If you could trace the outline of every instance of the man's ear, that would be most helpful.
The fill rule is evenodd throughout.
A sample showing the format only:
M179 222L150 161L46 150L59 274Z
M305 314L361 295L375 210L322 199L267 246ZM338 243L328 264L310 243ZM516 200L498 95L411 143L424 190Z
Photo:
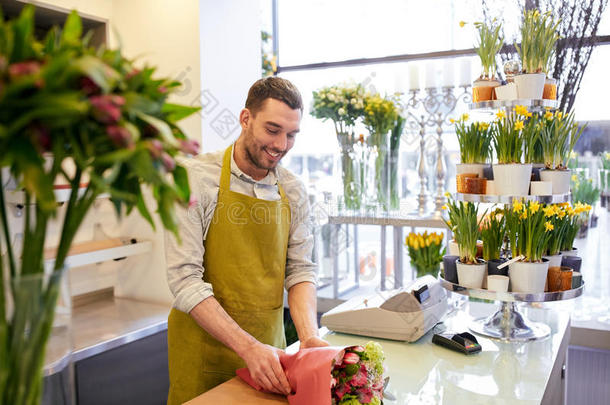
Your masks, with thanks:
M245 108L241 110L239 118L240 123L241 127L243 130L247 129L250 124L251 126L252 116L252 115L249 109Z

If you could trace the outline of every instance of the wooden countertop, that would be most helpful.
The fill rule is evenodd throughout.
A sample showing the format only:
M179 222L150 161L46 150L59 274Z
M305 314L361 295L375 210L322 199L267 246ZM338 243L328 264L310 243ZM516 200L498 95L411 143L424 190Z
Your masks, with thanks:
M286 397L279 395L262 393L253 389L238 377L236 377L187 402L185 405L215 405L219 404L228 405L241 405L245 404L252 405L283 405L288 404Z

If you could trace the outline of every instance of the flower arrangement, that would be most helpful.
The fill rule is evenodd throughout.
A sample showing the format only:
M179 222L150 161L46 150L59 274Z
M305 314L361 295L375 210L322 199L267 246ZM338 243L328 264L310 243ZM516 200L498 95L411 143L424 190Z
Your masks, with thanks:
M175 203L188 204L190 195L186 170L173 159L180 152L197 153L198 143L188 140L176 123L199 109L167 103L168 95L181 84L169 79L153 78L155 68L138 69L117 50L93 49L82 39L82 24L77 12L70 13L62 30L52 28L41 43L34 36L34 8L26 4L17 20L0 20L0 165L9 169L25 196L25 209L23 215L23 248L20 256L10 243L4 243L6 254L0 264L0 321L0 402L8 404L39 404L42 392L42 371L46 342L51 333L55 308L65 261L77 231L96 198L107 192L119 215L135 208L154 227L153 218L142 195L143 186L150 188L164 228L177 232L173 209ZM43 257L47 232L53 219L60 217L60 240L51 274L44 270ZM53 184L57 177L67 180L71 193L68 202L64 204L64 214L59 217ZM11 233L5 205L5 190L0 188L0 222L5 242L9 240ZM61 165L68 160L74 161L75 173L67 173ZM91 180L83 184L86 175Z
M363 122L370 134L368 140L368 144L377 151L377 155L375 163L375 178L377 189L377 198L383 207L387 208L388 198L387 200L388 193L387 189L388 179L384 175L386 164L386 157L388 145L388 134L396 125L399 115L399 111L396 104L392 98L388 97L382 97L378 94L369 95L365 98Z
M548 72L550 61L555 50L555 46L559 37L557 30L560 20L554 21L550 11L542 14L536 9L524 11L524 17L522 21L520 29L521 33L521 44L515 44L518 53L525 73L531 73Z
M474 25L478 32L478 40L476 52L480 58L483 71L481 78L486 79L494 79L495 75L496 63L495 59L497 54L503 46L504 42L500 35L501 25L494 19L491 24L491 27L481 22L475 22ZM463 27L465 24L459 24Z
M498 162L500 164L521 163L522 156L524 145L524 138L522 132L525 125L523 119L528 118L530 114L525 107L519 106L515 106L515 114L507 115L505 111L501 110L496 114L496 119L492 128L492 139L497 156Z
M505 220L502 209L496 209L485 216L481 222L480 227L481 238L483 242L483 259L487 261L500 259L500 255L506 231L505 224Z
M554 114L547 110L541 123L540 138L543 152L544 162L547 169L554 170L563 170L567 169L572 150L587 125L579 126L575 121L573 112L567 115L560 111L556 111Z
M469 118L468 114L464 114L457 120L450 120L454 125L460 148L461 163L485 163L490 159L491 151L491 144L493 128L489 123L481 122L474 122L467 124Z
M452 199L450 193L444 194L448 199L447 205L443 206L443 209L448 209L448 214L449 220L443 219L447 226L451 229L454 234L454 238L459 247L459 251L460 261L464 264L477 264L477 242L480 237L480 229L482 217L479 220L478 211L478 206L471 202L465 203L461 201L457 202ZM486 214L487 210L483 213L483 217Z
M369 342L364 346L354 346L346 348L343 357L333 363L331 374L331 396L333 405L359 405L364 404L381 405L384 385L383 375L384 369L383 363L385 356L379 343Z
M442 247L444 235L443 233L428 233L427 231L422 234L412 232L406 237L405 244L408 249L408 253L412 264L415 268L417 273L417 278L429 274L436 276L440 264L445 253L445 249Z
M545 253L554 228L553 224L549 221L546 213L546 209L544 205L534 201L529 201L525 203L519 200L514 200L512 207L508 207L503 211L506 218L506 231L509 238L512 253L513 257L524 256L523 262L541 262L542 257Z

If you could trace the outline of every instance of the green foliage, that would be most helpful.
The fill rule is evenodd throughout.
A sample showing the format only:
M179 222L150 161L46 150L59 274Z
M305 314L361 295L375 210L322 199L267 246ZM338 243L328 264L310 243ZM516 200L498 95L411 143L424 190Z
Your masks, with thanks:
M571 179L571 184L572 202L593 205L595 205L600 196L600 189L594 186L592 179L586 177L584 172L580 171L573 175Z
M563 170L567 168L571 154L576 143L587 125L579 126L575 120L573 112L567 115L560 111L557 111L553 114L548 110L543 119L540 120L540 138L543 152L545 167L552 170Z
M524 144L524 138L521 130L524 126L523 121L517 119L516 115L511 114L507 116L503 111L498 112L498 120L494 123L492 131L492 140L497 154L498 164L521 163Z
M531 10L525 10L520 30L521 32L521 45L515 44L518 53L522 62L523 69L525 73L549 72L551 57L555 51L555 46L559 36L557 29L561 20L554 21L550 12L542 14L536 9Z
M512 206L507 206L504 211L504 215L506 223L506 231L510 244L513 257L522 255L525 257L524 261L531 262L540 262L547 249L549 242L553 236L552 232L553 228L546 218L548 219L546 207L536 202L529 201L525 203L516 199Z
M468 115L464 114L461 118L454 122L456 133L460 148L461 163L487 163L491 155L491 145L493 128L490 124L482 122L472 122L467 125Z
M364 89L361 85L351 84L340 85L325 87L313 92L313 101L310 112L313 117L325 120L329 119L333 121L335 128L337 134L353 134L353 127L360 118L364 115L365 101L366 96Z
M477 242L480 238L480 225L482 220L478 216L478 206L471 202L465 203L461 201L456 202L448 195L448 213L449 221L443 219L454 234L454 238L459 247L459 251L460 261L465 264L473 264L477 263L476 257L477 249ZM484 216L487 210L481 215Z
M477 54L479 55L483 69L483 77L493 79L495 76L496 63L495 58L497 53L499 52L503 45L503 40L500 36L501 25L494 20L490 27L480 22L475 22L474 25L478 31L479 36L477 46Z
M483 242L483 259L487 261L497 259L499 259L504 238L506 231L504 215L502 209L496 209L486 216L481 223L481 239Z

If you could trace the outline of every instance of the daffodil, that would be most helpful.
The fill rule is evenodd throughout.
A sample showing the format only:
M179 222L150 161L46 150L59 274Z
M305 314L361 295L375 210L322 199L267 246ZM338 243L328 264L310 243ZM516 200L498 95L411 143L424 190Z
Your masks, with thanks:
M554 225L547 221L546 223L545 221L545 230L548 231L552 231L554 229Z
M552 112L547 110L544 115L544 118L548 120L552 120L553 118L553 114Z
M452 117L450 120L451 125L452 124L456 123L455 122L455 121Z
M527 108L525 106L521 105L517 105L514 110L518 115L527 116L528 112Z
M462 29L467 23L464 21L460 21L459 24L459 25Z
M514 200L513 205L513 211L515 212L519 212L522 210L523 210L524 205L523 204L520 200Z
M461 118L463 121L467 121L469 118L469 114L465 113L461 116Z
M444 193L445 198L446 197L449 198L451 197L451 193L447 191Z
M519 218L523 220L527 219L527 217L528 215L526 210L524 210L519 217Z
M524 127L524 122L522 121L517 121L514 126L515 130L522 130Z
M529 207L531 212L531 213L535 213L539 211L540 207L540 204L536 201L535 201L531 203Z
M496 113L496 117L499 119L503 119L506 118L506 114L504 110L500 110Z
M543 208L543 210L545 217L552 217L555 213L555 211L553 207L551 206L547 206Z
M441 210L447 210L447 205L443 205L441 208L443 209Z

